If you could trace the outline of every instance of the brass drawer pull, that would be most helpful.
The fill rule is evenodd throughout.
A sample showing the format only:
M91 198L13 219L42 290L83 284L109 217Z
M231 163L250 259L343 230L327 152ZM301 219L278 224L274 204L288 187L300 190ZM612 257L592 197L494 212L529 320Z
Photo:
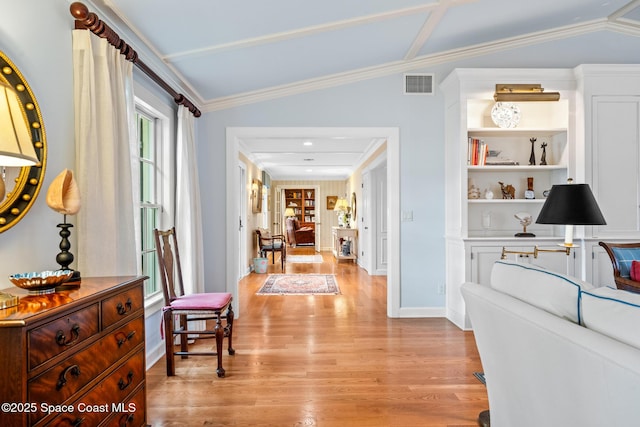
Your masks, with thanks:
M121 377L119 381L118 384L119 389L122 391L129 387L133 382L134 373L131 369L127 375L127 381L125 384L125 380Z
M80 326L75 323L71 329L71 338L68 342L63 330L58 330L56 336L56 341L59 346L70 346L78 340L79 336Z
M118 304L116 308L117 308L117 313L120 315L125 315L132 310L132 302L130 298L128 298L125 304L119 303Z
M62 373L61 373L58 381L56 385L56 390L60 390L61 389L66 385L67 381L67 374L69 373L73 376L77 378L80 374L80 370L79 366L74 364L64 369Z
M117 340L117 344L119 348L120 347L125 343L130 340L135 336L136 332L137 331L132 331L125 335L124 332L117 332L115 335Z

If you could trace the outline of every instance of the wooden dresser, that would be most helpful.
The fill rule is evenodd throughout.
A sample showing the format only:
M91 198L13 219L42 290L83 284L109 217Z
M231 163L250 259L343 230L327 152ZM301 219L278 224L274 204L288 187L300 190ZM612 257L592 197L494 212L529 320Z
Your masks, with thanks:
M3 372L0 390L0 418L2 426L146 426L145 355L144 307L143 283L146 277L101 277L97 278L83 278L80 287L59 290L53 294L33 296L14 286L3 291L20 296L19 306L0 310L0 363Z

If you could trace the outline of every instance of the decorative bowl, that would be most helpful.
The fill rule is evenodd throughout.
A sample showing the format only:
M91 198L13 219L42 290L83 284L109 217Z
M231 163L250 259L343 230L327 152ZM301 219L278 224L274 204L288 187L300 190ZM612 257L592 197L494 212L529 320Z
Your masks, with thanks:
M73 270L56 270L54 271L30 272L16 274L9 276L10 281L17 287L27 290L29 294L38 295L51 293L55 292L55 288L71 278L73 274Z

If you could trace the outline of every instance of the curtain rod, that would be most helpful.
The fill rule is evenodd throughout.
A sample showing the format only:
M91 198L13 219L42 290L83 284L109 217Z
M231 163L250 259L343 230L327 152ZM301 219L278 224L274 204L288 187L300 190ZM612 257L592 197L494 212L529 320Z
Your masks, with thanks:
M70 13L75 19L75 29L82 29L89 30L98 36L105 39L130 61L148 76L163 89L170 94L178 105L184 105L196 117L201 117L201 111L188 99L183 95L177 92L159 76L138 58L137 52L128 44L113 30L93 12L89 12L88 8L81 2L73 2L70 7Z

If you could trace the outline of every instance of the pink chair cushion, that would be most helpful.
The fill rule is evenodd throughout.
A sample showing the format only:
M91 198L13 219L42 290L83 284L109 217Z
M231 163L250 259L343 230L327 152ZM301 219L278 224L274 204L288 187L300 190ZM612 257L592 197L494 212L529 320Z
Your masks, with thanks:
M196 293L194 294L184 295L171 302L170 307L171 309L184 310L218 310L223 308L231 302L232 297L231 293Z

